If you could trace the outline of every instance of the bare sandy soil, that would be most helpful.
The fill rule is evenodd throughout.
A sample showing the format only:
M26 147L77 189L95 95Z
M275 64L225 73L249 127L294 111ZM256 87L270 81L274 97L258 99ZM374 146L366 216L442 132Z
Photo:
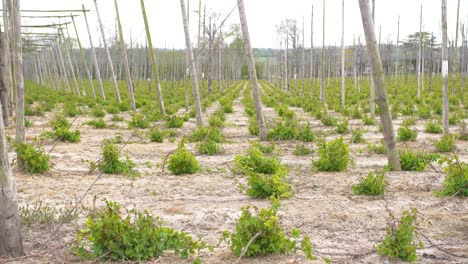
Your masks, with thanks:
M281 160L290 170L289 174L295 193L294 197L282 201L282 207L279 213L279 221L286 231L296 227L311 236L317 263L324 263L323 257L330 258L333 263L382 263L388 260L377 255L373 247L383 239L388 218L387 208L399 217L401 211L415 206L419 212L419 231L427 238L419 237L425 246L418 251L418 263L468 263L468 200L456 197L437 198L432 191L441 188L444 176L437 164L423 172L389 172L386 196L376 198L351 195L351 186L370 171L386 164L386 156L367 152L366 144L352 144L350 147L355 164L345 172L339 173L314 172L311 167L311 160L317 158L317 154L301 157L292 154L296 145L303 142L286 141L275 143L282 152ZM175 149L182 135L188 135L195 127L195 122L192 118L177 132L177 142L150 143L140 131L124 149L136 164L141 176L133 181L124 176L116 175L103 175L80 204L80 213L76 222L64 225L56 236L44 245L58 225L23 227L23 237L27 256L21 259L0 261L15 263L60 263L81 262L69 250L69 243L73 241L77 228L83 228L87 213L104 205L103 199L116 201L124 206L147 210L163 219L167 225L202 237L208 243L217 244L223 230L234 230L236 219L240 216L241 208L249 204L264 207L270 206L268 201L251 199L239 191L238 182L245 182L244 177L231 173L233 157L243 151L255 137L248 133L248 119L244 114L244 108L237 97L234 104L234 113L225 115L227 127L223 129L227 142L222 144L223 153L213 156L197 155L203 171L193 175L175 176L166 171L162 172L160 165L167 154ZM20 206L33 205L39 201L56 208L68 208L73 206L98 176L98 172L89 173L89 161L98 160L101 152L100 147L102 139L114 137L119 132L125 139L132 134L124 122L112 122L118 127L110 129L95 129L82 124L92 118L80 116L74 123L74 128L81 130L81 142L77 144L63 143L45 143L44 148L51 156L51 160L55 165L53 170L43 175L29 175L15 172ZM222 244L212 252L202 252L200 258L205 263L233 263L238 259ZM293 255L244 258L238 263L308 263L302 254ZM424 133L425 120L419 120L415 127L419 130L418 140L409 144L411 148L422 148L432 152L432 141L439 136ZM298 108L292 108L303 122L310 122L315 132L325 134L328 140L339 136L332 129L322 126L320 122ZM50 112L46 116L29 118L35 125L28 130L28 140L51 128L46 124L54 115ZM368 130L364 136L367 141L377 143L382 137L375 126L363 126L361 120L352 120L351 127L360 126ZM468 144L463 141L457 141L457 151L463 161L468 161ZM190 263L190 260L182 260L169 255L151 263ZM277 117L273 109L265 107L265 113L269 121ZM215 103L207 111L209 115L220 105ZM187 142L187 147L195 153L195 144ZM304 144L315 149L315 143ZM394 122L398 126L401 122L401 117ZM11 151L11 159L16 155ZM11 129L8 134L15 135ZM453 125L452 130L459 129Z

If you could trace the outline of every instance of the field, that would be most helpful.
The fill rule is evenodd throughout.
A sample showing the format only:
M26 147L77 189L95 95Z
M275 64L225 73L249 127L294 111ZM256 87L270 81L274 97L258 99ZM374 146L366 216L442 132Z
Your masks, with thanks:
M219 242L224 230L233 231L244 206L251 205L263 208L269 207L271 203L268 199L251 199L239 185L247 185L247 177L234 170L234 156L243 154L259 137L252 135L250 85L247 81L239 81L220 93L216 90L209 96L204 92L204 123L208 124L210 117L217 114L228 101L232 100L232 111L224 111L225 123L219 127L225 139L219 144L221 150L213 155L199 154L198 142L191 142L190 137L197 128L194 115L184 108L184 84L178 83L171 90L169 84L163 86L170 115L185 117L182 127L169 129L167 121L158 114L153 91L147 91L144 83L136 88L137 110L149 124L148 128L129 127L128 123L136 117L131 111L111 100L105 103L61 94L49 95L46 88L30 82L26 84L28 117L27 141L41 147L49 156L54 168L40 175L16 171L17 191L24 223L22 233L27 255L12 263L65 263L82 261L70 251L78 229L84 228L87 216L94 215L105 206L105 199L114 201L128 209L148 210L150 214L159 216L167 226L186 231L194 237L199 237L214 247L214 251L202 250L198 255L203 263L234 263L239 258L230 251L225 241ZM319 83L307 80L302 89L302 81L298 81L296 90L292 81L290 91L281 90L275 82L262 81L262 100L271 142L263 145L275 144L273 153L288 170L287 174L293 193L290 198L282 199L277 219L287 234L296 227L309 236L316 259L313 263L324 263L329 259L334 263L379 263L386 260L377 254L375 247L384 239L390 212L399 219L402 211L417 207L417 241L422 241L423 247L417 250L418 263L466 263L468 256L468 201L462 196L437 196L434 191L442 189L445 176L443 166L434 161L422 171L387 171L385 194L380 196L354 195L351 187L371 171L383 168L387 163L386 155L377 149L383 137L380 131L378 113L373 125L369 112L368 82L363 79L359 93L353 86L353 82L350 78L347 82L347 102L345 108L340 107L338 87L331 80L326 89L326 106L316 101ZM423 150L429 153L438 153L433 143L442 136L426 132L426 124L434 120L440 120L440 78L434 80L434 91L425 90L421 99L415 97L414 83L410 77L390 100L396 133L401 126L417 131L417 138L412 141L398 141L399 150ZM342 172L322 172L313 166L312 161L318 159L318 148L321 137L327 142L341 137L349 147L351 164ZM99 161L102 156L102 141L111 139L135 164L136 175L101 174L98 169L92 170L89 162ZM468 144L463 123L467 122L466 94L458 92L451 95L451 119L450 132L458 135L454 151L441 154L447 156L458 155L461 161L468 162ZM173 175L167 168L167 157L174 152L184 137L187 149L195 154L201 168L199 172L189 175ZM71 130L80 130L80 140L76 143L61 142L46 136L52 129L50 123L61 112L71 124ZM301 250L297 254L275 255L271 254L260 257L243 257L238 263L309 263ZM313 133L313 138L307 139L288 135L293 126L308 127ZM192 258L184 260L168 253L150 263L191 263ZM151 142L147 135L154 127L166 132L163 143ZM96 128L87 123L101 115L96 109L104 110L105 128ZM76 205L78 209L70 221L59 218ZM349 143L359 128L364 142ZM297 145L313 150L311 154L297 155ZM337 131L337 126L344 121L345 116L349 123L343 131ZM10 148L10 160L15 160L16 153ZM7 135L14 136L14 129L10 128ZM89 190L88 194L80 201L81 196Z

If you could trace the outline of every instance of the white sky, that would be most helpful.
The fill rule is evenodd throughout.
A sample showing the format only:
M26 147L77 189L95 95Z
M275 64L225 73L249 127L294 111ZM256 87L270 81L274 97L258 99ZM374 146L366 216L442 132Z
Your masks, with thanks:
M244 0L246 8L250 32L253 46L259 48L278 47L274 32L274 26L285 18L297 19L301 26L303 17L305 20L305 30L306 47L310 47L310 28L311 6L314 5L314 46L321 46L322 40L322 0ZM419 31L419 8L423 3L423 30L433 32L440 40L440 0L376 0L376 31L378 35L378 27L382 25L382 42L386 42L387 38L396 43L397 21L399 14L401 18L400 39L409 34ZM145 0L146 8L153 40L155 47L184 48L185 44L179 0ZM81 9L82 2L91 11L88 15L94 44L98 44L100 36L93 0L21 0L21 9L46 9L50 10L63 9ZM124 29L126 41L130 40L130 30L134 39L143 44L145 35L139 0L118 0L121 18ZM326 0L326 44L340 44L341 32L341 0ZM353 37L361 35L361 42L366 41L362 35L362 24L357 0L345 0L345 41L348 45L352 44ZM115 9L113 0L97 0L106 30L107 38L114 32ZM202 0L202 5L206 4L208 11L219 13L223 19L236 4L237 0ZM448 0L448 19L449 39L455 39L456 0ZM198 0L190 0L190 15L192 40L194 43L197 32L198 16L195 12L198 8ZM89 46L88 38L83 17L77 17L78 30L84 46ZM461 0L460 11L460 18L462 22L468 24L468 0ZM227 25L238 23L237 7L225 24ZM45 24L52 21L48 19L33 20L28 19L22 23ZM75 35L71 27L72 38Z

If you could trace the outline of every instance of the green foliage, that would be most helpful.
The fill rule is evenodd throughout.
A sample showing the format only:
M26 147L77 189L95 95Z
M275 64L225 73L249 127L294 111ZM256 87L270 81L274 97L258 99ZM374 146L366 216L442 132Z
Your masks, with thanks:
M365 125L375 125L375 119L369 115L363 115L362 120Z
M71 117L75 117L81 113L81 112L78 108L74 103L66 103L64 106L64 112L66 116Z
M298 239L300 235L300 231L296 229L292 230L292 238L288 237L278 222L277 214L279 207L279 202L274 202L272 206L267 209L254 207L254 213L252 213L249 206L242 208L242 214L236 222L236 230L231 234L226 230L223 235L228 242L231 250L237 256L243 255L248 257L253 256L272 254L283 254L296 253L297 249ZM301 247L308 260L313 260L312 249L309 237L305 236L301 243Z
M354 130L353 129L352 134L350 139L350 143L365 143L365 140L363 136L363 131L359 128L358 128Z
M279 166L277 170L273 174L269 174L250 172L245 172L248 179L247 183L248 187L246 194L250 197L255 198L268 198L272 197L277 198L290 198L293 194L291 187L287 178L288 169L283 166Z
M377 253L382 256L388 256L391 258L397 258L401 259L405 261L412 262L417 260L416 249L418 246L414 240L415 233L416 227L416 215L417 211L414 207L409 213L407 210L403 211L401 218L399 222L397 222L392 214L390 214L391 220L390 224L387 228L387 233L385 237L383 242L377 246ZM420 243L418 247L423 247Z
M412 129L408 127L403 126L398 129L398 133L397 137L399 141L416 141L417 135L417 131Z
M209 126L213 127L217 127L219 128L224 126L224 121L217 115L211 115L208 121L209 125Z
M165 132L160 130L157 128L152 128L149 132L148 136L151 142L154 142L163 143L165 135Z
M313 153L312 149L308 148L303 145L296 145L295 150L293 152L294 155L299 156L305 156L310 154Z
M71 124L70 124L66 118L60 115L57 115L54 120L50 122L53 128L53 136L57 138L58 140L68 142L75 143L80 141L80 132L78 131L70 131Z
M386 182L385 177L385 172L382 170L376 170L378 171L373 171L368 173L366 177L362 177L360 180L360 183L356 184L352 188L353 193L357 195L366 195L375 196L382 195L384 194Z
M416 118L411 116L407 118L405 118L402 122L402 126L404 127L408 127L416 124Z
M318 151L319 159L312 162L315 167L320 171L343 171L347 169L349 161L349 152L348 145L344 142L341 136L340 138L327 142L323 139L319 141L318 147Z
M370 143L367 145L368 151L371 152L378 154L385 154L386 152L386 147L383 141L379 144L376 144Z
M103 117L107 114L105 112L102 108L98 107L95 107L97 108L93 108L91 114L93 115L91 116L98 117Z
M221 148L220 147L215 141L210 140L206 140L197 144L196 149L197 147L198 152L202 154L213 155L219 152Z
M438 134L443 132L442 127L439 123L434 121L431 121L427 123L425 127L425 132L430 133Z
M176 115L171 115L173 116L168 116L166 119L166 124L168 128L181 128L183 125L185 121L183 117L180 117Z
M294 139L296 136L297 131L296 124L294 124L290 121L286 121L280 120L275 125L268 133L267 135L269 140L287 140Z
M21 221L21 225L24 226L29 227L36 224L43 225L47 225L52 224L57 222L64 223L68 223L76 219L78 215L76 210L72 213L69 208L64 208L56 209L40 201L32 205L28 205L19 207L19 213Z
M252 143L251 141L252 146L253 146L257 148L264 154L270 154L274 152L276 148L276 144L274 143L266 144L262 144L262 143L257 141L253 141Z
M454 150L455 149L456 137L455 135L451 134L446 134L448 135L443 135L441 139L437 140L434 141L434 145L436 148L438 152L450 152Z
M168 168L172 173L176 175L187 174L193 174L200 170L200 167L197 160L194 155L187 150L184 144L183 139L179 144L177 149L174 154L169 157L168 164Z
M314 141L316 136L315 135L310 126L310 124L306 124L308 125L303 125L298 128L297 132L296 139L300 140L304 142L310 142Z
M349 123L347 119L342 119L344 120L340 120L337 125L337 130L336 128L337 133L341 134L345 134L349 132Z
M232 113L233 111L233 102L232 98L227 97L220 100L221 108L224 113Z
M28 173L39 174L46 172L51 169L51 165L49 164L50 156L44 153L42 149L37 149L33 146L29 144L25 143L17 143L15 146L19 157L25 161L25 169Z
M440 156L436 154L428 154L421 152L414 152L409 149L403 150L405 151L400 152L400 157L401 169L405 171L424 171L428 163L438 160Z
M39 106L32 107L30 106L26 106L24 111L24 115L27 116L43 116L44 114L44 113L43 109Z
M111 121L118 122L119 122L126 120L122 117L118 115L114 115L111 117Z
M91 120L85 123L86 124L95 128L101 129L102 128L106 128L107 126L106 122L102 119L94 119L96 120Z
M447 167L444 170L446 176L444 182L444 188L440 191L436 191L436 194L446 196L468 196L468 164L460 161L458 156L455 156L451 158L444 158L439 161L441 163L447 163Z
M249 124L248 129L250 134L256 136L260 135L259 134L259 129L257 121L256 116L252 116L254 117L249 118Z
M86 223L87 228L78 231L76 245L73 249L74 253L83 259L93 259L98 258L102 260L118 260L147 261L153 258L157 258L162 255L164 251L173 251L174 254L182 258L186 258L194 254L200 250L206 248L206 244L200 240L195 240L187 233L183 231L177 231L171 228L162 226L162 221L157 217L152 216L146 211L141 212L134 209L128 210L129 214L125 216L120 215L121 207L116 203L110 201L106 201L106 207L97 215L95 219L89 217Z
M280 164L279 160L275 157L268 157L264 156L260 150L256 147L252 147L247 150L245 155L236 155L234 158L234 164L236 170L244 173L251 172L267 174L272 174L279 170Z
M217 143L220 143L224 141L224 137L221 131L218 127L200 127L196 130L194 130L188 139L191 142L197 142L209 140L209 141L213 141Z
M149 121L146 120L144 115L143 115L139 113L133 115L131 121L128 122L128 127L131 128L148 128L150 125Z
M321 117L323 118L320 119L323 125L328 126L336 126L337 122L337 120L335 118L328 114L325 115Z
M115 145L109 142L104 142L102 146L103 156L98 166L101 172L108 174L123 174L129 176L134 176L138 174L134 169L136 165L133 161L131 161L127 155L124 160L121 160L118 146Z

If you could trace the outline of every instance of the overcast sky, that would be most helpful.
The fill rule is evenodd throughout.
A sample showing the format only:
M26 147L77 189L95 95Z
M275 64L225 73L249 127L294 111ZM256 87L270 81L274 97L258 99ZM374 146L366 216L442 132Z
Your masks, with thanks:
M283 19L288 18L297 19L300 25L305 21L305 31L306 47L310 47L311 9L313 4L314 10L314 46L320 46L322 42L322 27L323 11L322 0L244 0L245 4L252 42L254 47L260 48L278 47L279 44L274 34L274 27ZM376 0L376 32L378 32L378 26L382 26L382 40L396 42L397 24L398 15L401 17L400 37L419 31L419 15L420 5L423 4L423 30L433 32L440 39L440 26L441 0ZM153 40L155 47L184 48L185 44L179 0L145 0L146 8ZM66 9L81 9L81 3L89 10L88 17L92 30L92 35L95 46L99 41L100 37L94 4L92 0L21 0L21 9L49 10ZM145 39L144 27L139 0L118 0L126 41L130 40L130 31L134 41L143 43ZM341 32L341 0L326 0L326 44L340 44ZM364 42L361 19L357 0L345 0L345 41L349 46L353 41L353 37L361 36L361 40ZM106 30L107 38L114 32L115 10L113 0L97 0ZM219 13L219 22L236 6L237 0L202 0L202 5L206 5L208 13ZM458 0L448 0L448 29L449 39L454 39L455 35L456 5ZM190 20L193 43L197 33L198 15L194 12L198 11L198 0L190 0ZM84 46L90 46L83 17L77 17L79 34ZM468 22L468 0L461 0L460 11L460 18L463 24ZM237 7L226 22L226 27L239 21ZM23 19L23 24L44 24L51 19ZM75 32L70 28L73 38Z

